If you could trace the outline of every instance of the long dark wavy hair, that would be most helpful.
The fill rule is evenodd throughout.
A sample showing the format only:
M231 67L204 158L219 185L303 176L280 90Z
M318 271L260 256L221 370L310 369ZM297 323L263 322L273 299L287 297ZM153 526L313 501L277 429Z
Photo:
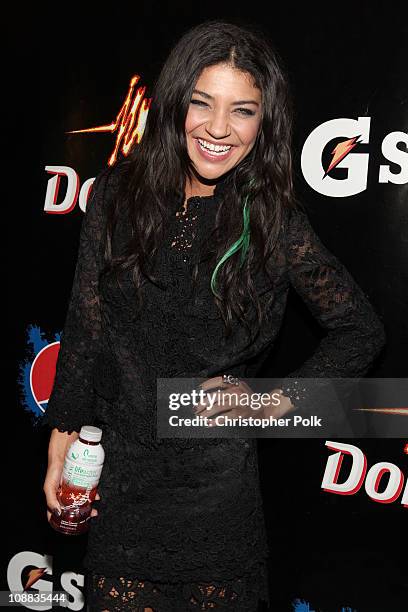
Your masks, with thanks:
M213 270L212 287L215 302L221 313L227 337L231 332L234 316L245 326L251 343L257 336L264 316L253 281L253 274L261 268L269 275L266 264L276 248L284 210L295 205L292 172L291 142L292 136L292 101L287 80L280 58L268 39L258 28L241 26L221 21L209 21L188 30L173 48L163 66L152 91L153 99L142 140L121 163L123 172L116 202L110 209L107 226L105 255L106 273L118 277L121 271L131 268L139 309L143 302L139 289L147 281L163 286L153 272L154 257L163 238L171 198L184 198L187 177L193 177L193 167L187 151L185 122L195 84L205 67L225 63L251 75L262 96L262 119L259 134L252 150L225 178L222 205L218 208L212 239L205 242L212 246L192 268L192 278L195 283L200 272L199 263L212 256ZM133 235L121 255L113 256L112 239L119 213L126 207ZM253 325L254 309L257 325Z

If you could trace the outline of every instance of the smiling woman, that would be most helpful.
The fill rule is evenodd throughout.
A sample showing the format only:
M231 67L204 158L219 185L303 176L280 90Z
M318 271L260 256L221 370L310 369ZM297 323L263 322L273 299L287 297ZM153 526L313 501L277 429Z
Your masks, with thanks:
M186 120L186 136L188 153L197 174L208 181L216 179L229 171L248 155L254 146L260 130L262 115L261 101L262 93L255 85L251 75L238 70L232 64L226 63L204 68L195 86ZM188 193L207 195L211 194L215 188L211 185L205 185L194 175L188 186Z
M194 208L198 198L211 198L222 191L223 206L217 208L213 226L209 227L208 241L200 252L201 260L215 259L211 284L215 304L224 321L226 334L231 335L234 317L245 327L249 344L257 337L262 321L262 308L253 281L253 273L261 269L268 276L285 214L295 206L291 163L292 105L287 81L277 52L261 32L222 22L208 22L187 32L171 51L155 84L154 99L142 141L119 166L118 173L123 174L115 204L110 210L107 240L109 246L113 227L120 216L127 212L133 237L126 252L115 258L108 250L106 257L110 275L115 276L131 266L136 289L140 289L145 278L161 283L154 275L155 257L174 213L168 205L170 193L174 201L182 201L181 213L186 225L179 230L185 237L193 234L197 221ZM191 262L191 280L196 281L200 273L197 262ZM142 291L137 292L142 308ZM193 244L183 239L177 243ZM249 237L249 207L251 216Z
M260 601L268 601L267 557L268 549L259 480L256 440L250 438L162 439L157 436L157 378L205 378L201 386L250 395L252 391L242 378L256 376L281 327L290 283L328 333L314 354L292 376L354 377L363 375L384 343L384 329L366 298L342 264L321 243L303 211L296 206L292 185L291 138L291 108L286 78L274 49L260 33L223 22L209 22L188 31L171 52L159 75L143 139L129 157L97 176L82 225L77 267L57 364L55 380L45 420L53 429L49 467L44 487L50 512L54 507L68 431L78 432L84 423L102 427L106 459L99 484L99 509L94 505L86 557L88 604L91 611L175 612L217 610L256 612ZM282 417L294 405L279 389L269 392L280 404L268 408L268 416ZM238 397L226 416L244 417ZM212 416L221 410L215 403Z

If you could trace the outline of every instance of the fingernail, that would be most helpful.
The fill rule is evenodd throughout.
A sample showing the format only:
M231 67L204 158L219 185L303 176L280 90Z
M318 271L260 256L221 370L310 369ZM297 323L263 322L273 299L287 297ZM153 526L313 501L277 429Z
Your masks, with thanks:
M60 509L56 507L55 509L54 507L53 513L59 516L61 515L61 513Z

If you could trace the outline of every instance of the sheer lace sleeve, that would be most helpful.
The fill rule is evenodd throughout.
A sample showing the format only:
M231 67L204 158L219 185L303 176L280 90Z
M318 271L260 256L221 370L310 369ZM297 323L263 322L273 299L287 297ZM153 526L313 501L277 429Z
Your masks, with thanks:
M94 394L92 380L93 370L99 347L101 332L101 319L98 289L98 277L101 261L100 249L104 222L104 193L107 173L105 169L95 180L81 225L78 255L72 288L64 326L61 338L54 382L43 423L61 431L80 431L81 426L93 423Z
M327 332L315 351L297 370L290 373L287 378L313 378L317 377L338 378L362 377L366 374L375 358L385 344L385 334L384 327L364 293L344 266L323 244L313 229L306 213L299 208L290 213L286 236L286 258L288 274L291 284L306 304L314 317Z

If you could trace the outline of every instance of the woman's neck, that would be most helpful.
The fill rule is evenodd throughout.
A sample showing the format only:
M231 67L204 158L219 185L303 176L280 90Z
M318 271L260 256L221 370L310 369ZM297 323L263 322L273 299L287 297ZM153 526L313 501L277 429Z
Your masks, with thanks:
M185 189L185 203L188 198L195 196L210 196L214 194L215 184L205 184L199 181L196 177L192 177L192 179L187 179Z

